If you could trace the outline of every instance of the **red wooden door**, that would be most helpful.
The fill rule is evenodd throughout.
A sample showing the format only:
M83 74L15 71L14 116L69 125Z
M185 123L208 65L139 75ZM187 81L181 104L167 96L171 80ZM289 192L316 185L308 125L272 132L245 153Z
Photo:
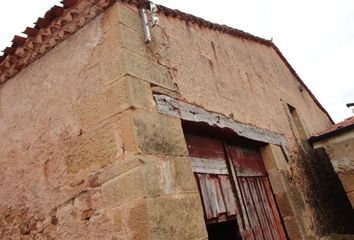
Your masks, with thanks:
M219 140L200 137L192 135L187 135L187 143L189 151L189 155L191 156L192 166L202 199L206 223L212 223L235 219L237 211L236 200L231 181L227 165L227 161L223 143Z
M286 238L269 182L265 168L261 157L257 149L229 145L219 140L191 135L186 135L187 146L191 157L193 170L195 174L203 204L206 223L212 223L224 221L237 218L238 228L243 239L262 239L281 240Z
M257 149L237 146L227 146L226 148L227 154L233 166L235 178L235 186L237 190L237 198L240 204L242 215L242 224L239 223L239 228L244 239L265 239L269 240L278 239L286 239L284 231L278 211L264 165L263 161Z

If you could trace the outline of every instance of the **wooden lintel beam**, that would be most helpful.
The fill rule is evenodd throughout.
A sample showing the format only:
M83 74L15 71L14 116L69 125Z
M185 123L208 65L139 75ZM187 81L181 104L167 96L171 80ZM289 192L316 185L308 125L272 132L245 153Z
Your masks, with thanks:
M286 151L286 142L284 136L278 133L273 132L266 129L261 128L253 126L248 124L237 122L230 118L220 114L212 112L207 111L199 107L165 95L154 94L155 101L157 105L159 112L166 115L175 117L179 118L183 120L194 122L201 122L206 123L211 126L216 126L222 128L226 128L230 129L238 135L249 139L266 143L274 144L279 145Z

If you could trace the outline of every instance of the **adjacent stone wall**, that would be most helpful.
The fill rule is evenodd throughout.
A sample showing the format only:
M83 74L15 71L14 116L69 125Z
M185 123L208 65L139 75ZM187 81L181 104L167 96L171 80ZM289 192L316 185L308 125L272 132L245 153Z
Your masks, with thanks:
M354 147L354 131L353 130L344 132L320 141L313 144L315 148L319 148L323 147L329 156L333 167L339 178L354 209Z
M304 155L302 164L306 165L305 172L302 174L307 177L307 183L303 186L307 199L307 204L314 213L312 217L314 220L311 227L317 231L317 232L325 235L333 233L340 234L354 234L354 212L344 190L342 185L331 164L329 157L323 148L319 148L308 152Z

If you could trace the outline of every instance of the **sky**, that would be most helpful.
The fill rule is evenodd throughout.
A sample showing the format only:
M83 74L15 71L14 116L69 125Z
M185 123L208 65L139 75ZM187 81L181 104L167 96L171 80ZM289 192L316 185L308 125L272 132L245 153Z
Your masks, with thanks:
M231 27L236 28L266 39L272 39L296 71L300 77L310 89L336 122L354 115L344 104L354 101L354 0L348 0L299 0L295 1L285 0L249 0L245 1L233 0L220 0L216 1L204 0L154 0L155 3L186 12L216 23L225 24ZM12 0L0 2L0 50L10 45L14 34L18 35L34 22L55 4L60 5L59 0Z

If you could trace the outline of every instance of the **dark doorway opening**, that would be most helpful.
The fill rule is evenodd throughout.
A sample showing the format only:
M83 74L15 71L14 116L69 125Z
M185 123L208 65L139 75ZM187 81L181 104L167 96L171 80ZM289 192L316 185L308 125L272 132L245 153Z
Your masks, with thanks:
M236 240L240 239L241 240L241 238L238 232L237 225L236 221L234 220L232 221L228 221L210 224L207 225L208 239L211 240Z
M184 125L185 137L193 171L196 180L203 205L204 216L210 240L247 239L287 239L270 184L266 170L259 149L260 143L235 137L223 131L218 133L217 129L211 128L199 129L195 127Z

